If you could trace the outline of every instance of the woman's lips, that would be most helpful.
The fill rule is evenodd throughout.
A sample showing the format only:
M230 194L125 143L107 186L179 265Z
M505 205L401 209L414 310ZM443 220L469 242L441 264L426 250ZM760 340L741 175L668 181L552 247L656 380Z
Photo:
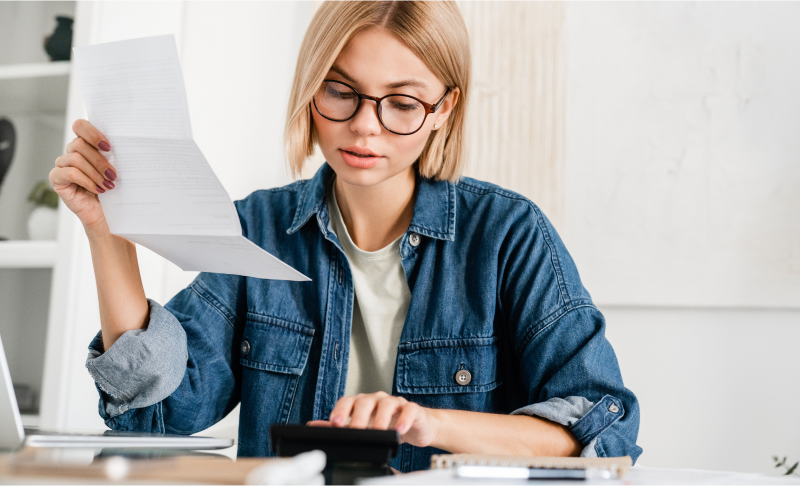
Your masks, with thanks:
M349 166L362 169L368 169L376 166L383 157L370 155L371 156L361 156L351 152L339 148L339 150L345 163Z

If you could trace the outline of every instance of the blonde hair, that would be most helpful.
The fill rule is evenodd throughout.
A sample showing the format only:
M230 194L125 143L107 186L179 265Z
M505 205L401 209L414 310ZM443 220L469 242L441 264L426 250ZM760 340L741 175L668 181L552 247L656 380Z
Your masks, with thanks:
M450 1L326 1L321 5L311 22L301 46L291 91L285 129L285 145L288 169L294 178L298 178L307 159L314 154L316 139L310 104L314 95L341 51L355 34L372 27L383 28L397 36L419 57L446 86L460 89L458 102L442 127L432 133L419 158L418 170L423 177L441 180L457 180L462 170L464 145L466 104L469 87L471 66L468 35L465 24L456 4Z

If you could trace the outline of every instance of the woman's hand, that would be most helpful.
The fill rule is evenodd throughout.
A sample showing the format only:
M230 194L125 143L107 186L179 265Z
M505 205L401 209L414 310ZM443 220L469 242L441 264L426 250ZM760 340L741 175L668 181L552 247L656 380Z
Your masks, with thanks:
M49 177L51 185L72 212L76 214L87 231L107 230L107 224L97 195L113 189L117 176L116 171L101 153L110 151L110 145L107 139L86 120L80 119L73 124L73 130L77 137L67 145L65 154L56 159L55 168L51 170Z
M364 429L397 430L401 435L401 441L419 447L427 447L435 441L438 433L438 421L433 410L424 408L401 397L392 396L382 392L370 394L360 394L356 396L345 396L340 399L331 413L329 421L312 421L307 424L311 426L336 427L346 427Z
M309 421L311 426L383 429L395 429L400 433L402 442L421 447L431 446L453 453L476 453L527 456L579 456L583 448L566 427L542 418L522 415L512 415L455 410L425 408L402 398L379 393L342 397L331 412L330 421Z

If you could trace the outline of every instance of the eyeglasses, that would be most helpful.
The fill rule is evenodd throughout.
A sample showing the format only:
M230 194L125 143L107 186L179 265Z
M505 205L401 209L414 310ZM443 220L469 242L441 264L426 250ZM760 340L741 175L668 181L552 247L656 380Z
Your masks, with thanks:
M428 115L437 111L451 90L449 86L439 101L434 104L429 104L411 96L399 94L391 94L380 98L358 93L354 88L342 82L325 79L313 99L314 105L318 113L325 118L332 121L341 122L349 120L355 116L360 107L361 101L365 99L375 101L377 109L377 116L382 126L392 133L400 135L411 135L421 129Z

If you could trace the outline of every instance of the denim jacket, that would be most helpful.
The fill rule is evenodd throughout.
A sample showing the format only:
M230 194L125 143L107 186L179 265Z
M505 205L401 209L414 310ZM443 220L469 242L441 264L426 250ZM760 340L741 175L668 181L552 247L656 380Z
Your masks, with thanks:
M402 239L399 252L412 296L398 348L392 394L426 407L538 416L564 425L584 447L582 456L639 456L642 450L636 444L640 410L634 394L624 387L614 351L604 335L605 321L580 281L574 262L544 214L526 198L491 184L466 178L454 183L417 177L415 210L409 227ZM238 452L242 456L270 456L269 429L273 423L298 423L327 418L345 389L354 298L353 280L347 259L330 223L325 196L332 170L326 163L313 178L274 189L257 191L236 204L245 236L310 278L311 282L278 281L204 272L163 307L152 301L148 329L127 332L105 353L100 334L91 343L87 366L100 392L99 413L114 430L191 434L213 425L241 403ZM391 465L404 472L429 467L431 455L442 451L403 444Z

